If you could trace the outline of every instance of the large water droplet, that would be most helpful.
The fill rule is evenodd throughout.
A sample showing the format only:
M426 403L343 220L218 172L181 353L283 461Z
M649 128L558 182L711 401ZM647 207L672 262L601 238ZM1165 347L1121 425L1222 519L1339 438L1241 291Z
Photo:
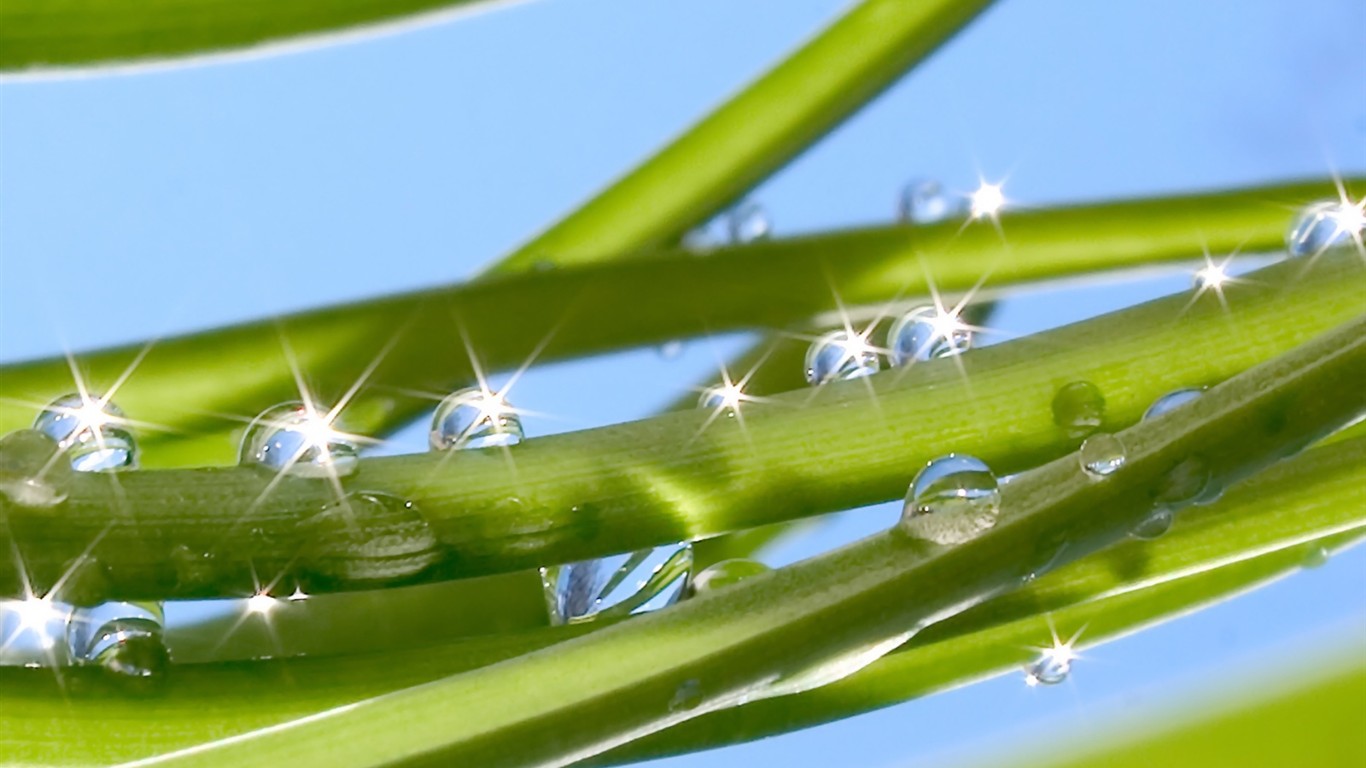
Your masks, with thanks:
M888 334L889 357L894 366L904 366L916 362L962 354L971 347L973 339L972 331L955 312L942 311L932 306L924 306L912 310L900 317L890 328Z
M621 616L660 608L673 603L683 594L692 565L692 549L690 543L680 543L592 560L542 568L541 573L551 624L575 623L602 617Z
M719 561L701 570L692 577L690 586L693 593L700 594L711 592L740 582L744 580L771 570L768 566L755 560L738 558Z
M903 531L916 538L944 545L958 544L972 539L995 524L999 516L1001 498L997 478L985 463L970 455L950 454L932 461L917 474L908 491L899 525Z
M169 665L170 656L163 639L164 613L158 603L111 602L73 611L68 628L67 641L72 660L77 664L98 666L126 687L133 690L148 690L161 682Z
M1287 250L1292 257L1316 256L1330 249L1360 243L1366 227L1366 214L1361 206L1339 201L1320 201L1308 205L1296 216L1286 236Z
M414 577L441 560L445 553L425 518L411 501L381 492L359 491L350 493L303 522L301 530L306 543L300 557L301 567L311 575L329 583L347 585L373 585L404 580Z
M1130 531L1130 536L1137 539L1150 540L1158 538L1171 529L1175 518L1175 512L1170 508L1163 506L1157 506L1145 518L1137 523Z
M248 428L241 446L241 462L300 477L317 477L346 476L354 473L358 465L359 447L352 437L337 430L325 412L298 402L291 402L272 407L258 416Z
M1026 684L1032 687L1039 685L1056 685L1066 680L1070 673L1073 656L1069 648L1062 647L1043 650L1037 659L1025 667Z
M825 334L812 343L807 352L805 362L805 377L809 384L818 385L833 381L852 379L870 375L880 370L881 362L877 350L870 346L862 336L843 330L836 330Z
M918 179L910 182L904 186L898 199L898 220L903 223L918 224L929 224L964 214L966 210L965 201L948 195L939 181L931 179Z
M59 459L60 445L45 433L35 430L20 430L0 437L0 492L17 505L42 509L54 506L66 499L73 472L70 462Z
M498 446L511 446L520 443L524 436L522 424L515 410L498 394L477 387L459 390L446 397L435 410L429 438L430 446L436 450L476 449Z
M1084 471L1090 476L1097 479L1108 476L1123 466L1126 460L1125 447L1118 437L1107 433L1097 433L1086 439L1079 448L1079 460Z
M1168 393L1155 400L1145 412L1142 418L1148 420L1160 416L1201 397L1205 389L1197 387L1179 389Z
M1099 429L1103 422L1105 410L1105 399L1099 388L1089 381L1074 381L1059 388L1051 404L1054 422L1065 430L1070 438L1075 439L1083 438Z
M771 234L772 227L770 218L764 208L756 202L745 202L730 210L727 216L727 229L732 243L747 243L766 238Z
M69 455L71 467L78 472L114 471L135 468L137 459L137 448L135 439L127 427L128 422L122 411L114 404L97 395L70 394L56 399L36 417L33 428L53 439Z

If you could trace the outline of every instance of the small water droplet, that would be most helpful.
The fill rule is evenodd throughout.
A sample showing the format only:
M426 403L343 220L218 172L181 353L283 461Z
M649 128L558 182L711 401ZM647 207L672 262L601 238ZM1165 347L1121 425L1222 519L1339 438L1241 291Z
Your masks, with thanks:
M1174 522L1175 514L1173 510L1163 505L1155 508L1142 520L1135 525L1130 531L1130 537L1142 540L1152 540L1158 538L1170 530Z
M1308 569L1318 568L1326 564L1331 558L1331 553L1326 547L1319 545L1314 545L1306 549L1303 560L1301 562L1302 567Z
M160 604L143 602L109 602L74 611L68 624L67 643L71 657L76 664L98 666L129 690L145 691L161 683L171 660L163 638L164 614Z
M458 390L445 398L435 411L429 436L430 447L435 450L455 450L517 445L522 441L524 434L520 419L514 408L496 393L475 387Z
M1065 430L1069 438L1076 439L1084 438L1099 429L1103 423L1105 411L1105 399L1100 389L1094 384L1088 381L1074 381L1059 388L1051 404L1054 422Z
M688 679L678 685L668 705L669 712L684 712L694 710L701 704L703 699L700 682L696 679Z
M661 359L668 361L676 360L682 355L684 348L684 343L680 340L675 339L660 344L656 349L657 353Z
M97 395L70 394L56 399L39 413L32 428L54 439L69 456L72 469L83 472L116 471L136 468L137 448L135 438L127 428L128 421L122 411L114 404Z
M1073 656L1067 647L1046 649L1040 653L1039 657L1025 668L1026 683L1032 687L1039 685L1056 685L1066 680L1070 673Z
M893 366L904 366L912 363L962 354L972 346L973 332L955 312L942 311L932 306L922 306L905 313L890 328L888 334L889 357Z
M1000 493L997 479L988 466L976 457L959 454L950 454L930 462L917 474L908 491L899 525L901 530L916 538L944 545L958 544L970 540L995 525L1000 512Z
M696 594L711 592L740 582L744 580L771 570L768 566L755 560L737 558L719 561L703 569L692 577L690 591Z
M291 402L275 406L261 413L248 428L241 445L240 462L299 477L342 477L354 473L358 466L359 447L352 437L337 430L323 409L311 408L300 402Z
M0 492L17 505L34 508L49 508L61 503L66 499L73 472L70 462L58 460L60 445L45 433L35 430L19 430L0 437Z
M683 595L692 565L692 548L690 543L679 543L604 558L542 568L541 573L551 623L556 625L582 622L601 617L623 616L669 606Z
M1079 459L1082 469L1093 478L1098 479L1108 476L1122 467L1126 460L1125 447L1118 437L1107 433L1097 433L1084 440L1079 450Z
M843 330L836 330L825 334L812 343L807 352L805 362L805 377L809 384L818 385L833 381L854 379L876 373L882 366L877 350L870 346L862 336Z
M301 569L328 583L348 585L391 583L414 577L442 559L444 553L429 524L413 502L390 494L368 491L356 491L325 507L302 523L301 531L306 542L300 557Z
M1143 415L1142 420L1148 420L1160 416L1200 398L1204 394L1204 389L1199 387L1177 389L1160 397L1152 403Z
M904 186L898 199L898 220L903 223L916 224L930 224L964 214L966 210L965 201L949 196L939 181L931 179L918 179L910 182Z
M1219 497L1223 491L1212 480L1211 470L1205 461L1196 455L1183 460L1165 474L1159 483L1155 497L1156 503L1175 511L1192 504L1208 503Z
M1291 257L1317 256L1331 249L1360 242L1366 227L1366 214L1361 206L1335 200L1314 202L1302 209L1293 221L1286 237L1287 249Z
M727 229L731 242L736 244L747 243L767 238L771 233L771 221L765 209L759 204L752 202L745 202L730 210L727 216Z

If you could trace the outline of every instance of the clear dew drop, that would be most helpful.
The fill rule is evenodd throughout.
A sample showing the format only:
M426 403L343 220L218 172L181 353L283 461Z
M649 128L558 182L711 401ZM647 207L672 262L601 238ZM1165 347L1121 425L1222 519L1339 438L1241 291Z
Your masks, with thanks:
M520 418L510 404L495 393L476 387L458 390L442 400L435 411L429 436L429 443L433 450L458 450L517 445L524 439L524 433Z
M908 491L899 525L902 531L916 538L943 545L959 544L970 540L995 525L1000 513L1001 498L998 480L987 465L978 458L962 454L950 454L932 461L917 474Z
M889 329L887 343L891 365L899 367L922 361L959 355L968 350L973 343L973 333L954 312L942 312L933 306L923 306L911 310L900 317Z
M1293 221L1286 237L1287 250L1291 257L1313 257L1332 249L1360 242L1366 227L1366 214L1360 206L1335 200L1315 202L1302 209Z
M60 445L52 437L37 430L19 430L0 437L0 493L17 505L33 508L49 508L61 503L66 499L73 472L70 462L59 460Z
M268 409L258 416L248 428L241 446L240 459L243 464L253 465L299 477L343 477L354 473L358 466L359 446L352 438L340 432L329 422L324 409L311 409L299 402L289 402Z
M1148 420L1160 416L1200 398L1204 392L1204 388L1198 387L1177 389L1160 397L1152 403L1142 416L1143 420Z
M881 367L881 361L876 349L870 346L863 337L844 330L837 330L826 333L811 344L805 357L805 378L809 384L818 385L833 381L854 379L876 373Z
M708 593L740 582L771 570L768 566L755 560L738 558L719 561L697 572L691 579L690 591L695 594Z
M1070 674L1072 657L1066 648L1048 649L1041 652L1038 658L1025 667L1026 683L1032 687L1039 685L1056 685L1066 680Z
M900 222L910 224L929 224L962 215L967 211L962 201L949 196L939 181L931 179L917 179L906 184L902 189L898 200L897 217Z
M1089 476L1095 479L1107 477L1122 467L1127 459L1124 445L1118 437L1107 433L1096 433L1084 440L1079 450L1079 459L1082 469Z
M121 409L97 395L70 394L53 400L35 419L33 429L52 438L69 457L72 469L83 472L116 471L135 468L137 461L136 439L127 427L127 420Z
M1331 553L1327 548L1321 545L1309 546L1305 551L1301 564L1302 568L1311 569L1318 568L1326 564L1331 558Z
M727 217L727 231L731 242L736 244L747 243L767 238L771 235L772 226L771 221L765 209L756 202L744 202L729 211Z
M72 613L67 630L67 644L70 657L76 665L96 665L129 690L147 690L161 683L171 659L163 638L164 614L160 604L143 602L109 602L88 608L78 609Z
M1088 381L1074 381L1059 388L1055 395L1051 404L1054 423L1063 428L1071 439L1084 438L1099 429L1104 421L1105 409L1105 399L1099 387Z
M1157 539L1171 529L1175 518L1175 512L1170 508L1163 506L1157 506L1145 518L1137 523L1130 531L1130 536L1135 539L1146 540Z
M604 558L541 568L541 576L551 623L557 625L577 623L602 617L623 616L657 609L674 603L683 595L692 566L692 548L690 543L679 543Z
M412 501L382 492L356 491L327 506L301 524L301 531L305 544L300 556L300 568L310 576L310 580L345 586L378 585L410 579L443 559L444 550L427 521Z
M696 709L703 701L702 691L700 681L696 679L688 679L677 686L668 704L669 712L686 712Z

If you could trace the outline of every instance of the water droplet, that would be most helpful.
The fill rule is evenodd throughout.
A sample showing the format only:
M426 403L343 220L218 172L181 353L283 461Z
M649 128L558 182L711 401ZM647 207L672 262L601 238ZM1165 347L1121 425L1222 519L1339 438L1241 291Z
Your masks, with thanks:
M690 543L679 543L604 558L542 568L541 575L552 625L575 623L602 617L621 616L657 609L673 603L683 594L692 565L692 549Z
M694 710L701 704L703 699L700 682L696 679L688 679L678 685L668 705L669 712L682 712Z
M429 439L431 447L435 450L477 449L498 446L511 446L520 443L524 436L522 425L516 411L498 394L479 388L468 388L454 392L443 400L434 413Z
M1148 420L1160 416L1201 397L1204 392L1204 388L1199 387L1177 389L1160 397L1152 403L1142 416L1143 420Z
M1079 459L1083 470L1093 478L1098 479L1108 476L1123 466L1126 460L1125 447L1118 437L1107 433L1097 433L1084 440L1079 450Z
M682 355L684 348L684 343L680 340L675 339L660 344L656 349L657 353L661 359L668 361L676 360Z
M1155 497L1156 503L1175 511L1192 504L1208 503L1218 498L1222 491L1212 480L1212 474L1206 462L1198 456L1192 456L1183 460L1165 474L1159 483Z
M966 211L963 201L950 197L936 179L916 179L903 186L898 202L898 220L903 223L916 224L927 224L942 221L949 218L961 215Z
M699 399L699 407L706 410L714 410L725 409L727 416L733 416L745 399L743 392L737 384L724 384L704 388Z
M349 585L390 583L414 577L442 559L444 552L425 518L411 501L387 493L360 491L350 493L303 522L302 531L306 543L300 557L300 565L306 572L329 583Z
M1066 680L1070 673L1073 656L1069 648L1064 646L1043 650L1037 659L1025 668L1026 684L1032 687L1039 685L1056 685Z
M899 525L901 530L916 538L944 545L958 544L970 540L995 525L1000 512L1000 493L997 479L988 466L976 457L959 454L950 454L932 461L917 474L908 491Z
M353 437L338 431L324 410L309 407L298 401L275 406L263 412L249 426L242 443L240 456L241 462L300 477L342 477L354 473L358 465L359 448Z
M35 430L19 430L0 437L0 492L17 505L35 508L47 508L65 501L73 471L70 462L58 460L60 445L45 433Z
M1074 381L1059 388L1052 402L1052 410L1054 422L1065 430L1069 438L1076 439L1084 438L1099 429L1103 422L1105 411L1105 399L1099 388L1089 381Z
M1135 525L1130 531L1130 536L1137 539L1150 540L1158 538L1171 529L1176 515L1173 510L1163 505L1155 508L1142 520Z
M892 325L888 333L889 356L893 366L904 366L915 362L958 355L968 350L972 346L973 335L971 330L956 313L937 309L931 306L923 306L907 312Z
M115 471L135 468L137 456L136 440L127 428L128 422L122 411L114 404L97 395L70 394L56 399L36 417L33 428L55 440L61 449L67 452L73 470L86 472Z
M1360 242L1366 227L1366 214L1360 206L1338 201L1320 201L1308 205L1296 216L1286 236L1287 248L1291 257L1317 256L1330 249Z
M698 594L707 593L739 582L770 570L769 566L754 560L738 558L719 561L703 569L693 576L691 583L691 592Z
M732 243L747 243L767 238L771 233L771 220L763 207L753 202L745 202L730 210L727 216L727 230Z
M1302 567L1308 569L1318 568L1326 564L1331 559L1331 553L1327 548L1321 545L1315 545L1307 548L1301 563Z
M164 615L160 604L140 602L108 602L93 607L74 610L68 625L67 642L71 657L76 664L98 666L130 690L147 690L161 683L171 659L163 638Z
M862 336L843 330L836 330L825 334L812 343L807 352L805 362L805 377L809 384L818 385L832 381L852 379L870 375L880 370L881 363L877 350L870 346Z

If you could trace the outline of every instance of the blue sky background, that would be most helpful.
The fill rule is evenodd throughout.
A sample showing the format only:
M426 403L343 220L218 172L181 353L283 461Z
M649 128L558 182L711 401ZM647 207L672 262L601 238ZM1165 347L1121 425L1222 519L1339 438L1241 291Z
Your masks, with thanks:
M0 84L0 360L13 360L143 338L460 279L512 248L649 153L844 8L835 0L664 1L544 0L400 35L275 57L142 74ZM1360 0L1243 1L1113 0L1003 0L926 64L752 195L770 211L778 235L889 219L905 180L929 176L960 192L1003 177L1012 202L1037 205L1366 172L1366 60L1359 54L1366 7ZM775 740L661 765L936 765L946 756L1043 739L1066 744L1097 711L1161 705L1164 695L1199 684L1216 668L1247 668L1329 636L1366 643L1366 556L1357 550L1253 595L1092 652L1068 685L1030 691L1014 676ZM675 360L644 349L534 370L513 393L517 406L558 417L527 421L530 435L642 417L690 386L744 340L690 342ZM1171 274L1117 287L1052 290L1008 302L992 323L1012 333L1030 332L1189 285L1187 274ZM820 546L889 524L893 508L860 512L829 529ZM420 431L408 431L387 450L422 451ZM811 554L809 544L774 553L775 563Z

